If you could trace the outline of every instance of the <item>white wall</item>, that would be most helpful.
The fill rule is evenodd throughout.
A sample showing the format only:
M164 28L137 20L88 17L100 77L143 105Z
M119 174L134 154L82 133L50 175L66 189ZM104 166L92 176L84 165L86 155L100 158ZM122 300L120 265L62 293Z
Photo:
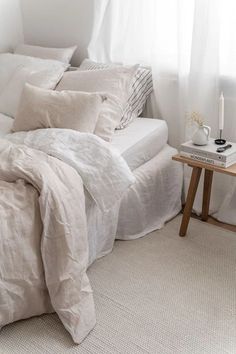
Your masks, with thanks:
M20 4L19 0L0 0L0 52L3 52L11 50L20 42L23 42L23 34L21 17Z
M30 44L55 47L61 47L74 45L78 45L78 50L73 58L72 65L78 65L87 55L87 46L89 42L92 30L93 16L93 0L21 0L23 20L25 43Z

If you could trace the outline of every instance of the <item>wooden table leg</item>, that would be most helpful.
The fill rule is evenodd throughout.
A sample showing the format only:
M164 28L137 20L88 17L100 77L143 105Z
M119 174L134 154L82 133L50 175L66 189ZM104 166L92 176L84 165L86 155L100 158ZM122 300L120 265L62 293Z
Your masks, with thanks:
M213 171L212 171L205 169L204 180L203 198L202 207L202 213L201 217L202 221L207 221L208 219L209 207L210 203L211 191L213 176Z
M193 167L191 179L188 191L188 193L184 210L183 214L182 221L179 233L179 237L180 235L182 237L186 235L186 232L188 227L189 221L191 214L193 205L197 190L202 170L202 168L198 167Z

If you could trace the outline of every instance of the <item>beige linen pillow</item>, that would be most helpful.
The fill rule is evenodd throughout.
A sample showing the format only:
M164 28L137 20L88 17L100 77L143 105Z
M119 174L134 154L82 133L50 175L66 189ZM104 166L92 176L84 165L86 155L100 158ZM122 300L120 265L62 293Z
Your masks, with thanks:
M90 92L106 92L109 96L99 116L95 130L95 134L99 136L105 140L110 141L116 127L119 123L121 119L129 97L131 88L132 80L138 66L137 65L129 67L116 67L102 70L84 71L79 70L65 73L62 78L56 89L57 91L66 90L70 90Z
M99 93L89 93L70 91L63 91L61 92L43 89L26 84L24 88L16 117L14 121L12 131L27 131L42 128L60 128L73 129L82 132L93 133L95 129L96 123L104 101L106 100L106 96Z
M68 65L58 61L52 60L47 60L8 53L0 54L0 112L11 117L15 118L16 114L22 91L26 82L27 83L46 89L54 89L61 78L64 72L68 67Z
M69 64L74 53L78 46L74 46L66 48L53 48L37 46L24 44L19 44L15 49L14 53L17 54L45 59L49 59L56 60Z

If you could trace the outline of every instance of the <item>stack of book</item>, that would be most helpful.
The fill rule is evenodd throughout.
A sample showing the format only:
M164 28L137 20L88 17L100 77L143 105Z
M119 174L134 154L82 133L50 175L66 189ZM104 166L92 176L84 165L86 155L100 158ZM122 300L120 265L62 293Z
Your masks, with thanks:
M226 168L236 163L236 143L228 142L225 144L227 145L229 144L233 146L221 153L217 152L217 149L223 145L215 145L214 139L210 139L208 144L204 146L198 146L193 144L191 140L181 145L180 155L197 161L221 167Z

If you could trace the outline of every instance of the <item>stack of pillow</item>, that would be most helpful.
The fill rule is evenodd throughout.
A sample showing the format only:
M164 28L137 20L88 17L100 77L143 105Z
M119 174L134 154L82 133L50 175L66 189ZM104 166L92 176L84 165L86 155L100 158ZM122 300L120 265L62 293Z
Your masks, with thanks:
M123 66L119 66L113 68L101 70L80 70L68 72L65 73L57 88L58 91L66 90L70 90L92 92L99 92L107 95L107 99L102 109L97 122L94 133L108 142L113 134L115 129L122 119L123 113L126 107L128 97L130 96L131 84L138 67L134 66L127 67Z
M116 129L122 129L129 125L133 119L139 116L143 111L147 100L153 90L152 74L150 69L141 67L137 64L137 69L134 76L132 80L130 91L127 97L127 100L125 108L123 112L122 117ZM85 59L80 66L80 70L99 70L110 69L119 66L119 64L115 65L116 64L111 64L97 63L89 59Z
M66 71L76 47L63 49L47 48L22 45L17 47L14 54L0 54L0 112L14 118L13 131L25 131L43 128L61 128L74 129L82 132L93 133L105 140L110 141L115 129L123 129L136 117L142 112L147 98L152 90L152 80L150 70L142 68L138 65L130 66L112 65L97 63L87 59L83 62L79 69L74 71Z

